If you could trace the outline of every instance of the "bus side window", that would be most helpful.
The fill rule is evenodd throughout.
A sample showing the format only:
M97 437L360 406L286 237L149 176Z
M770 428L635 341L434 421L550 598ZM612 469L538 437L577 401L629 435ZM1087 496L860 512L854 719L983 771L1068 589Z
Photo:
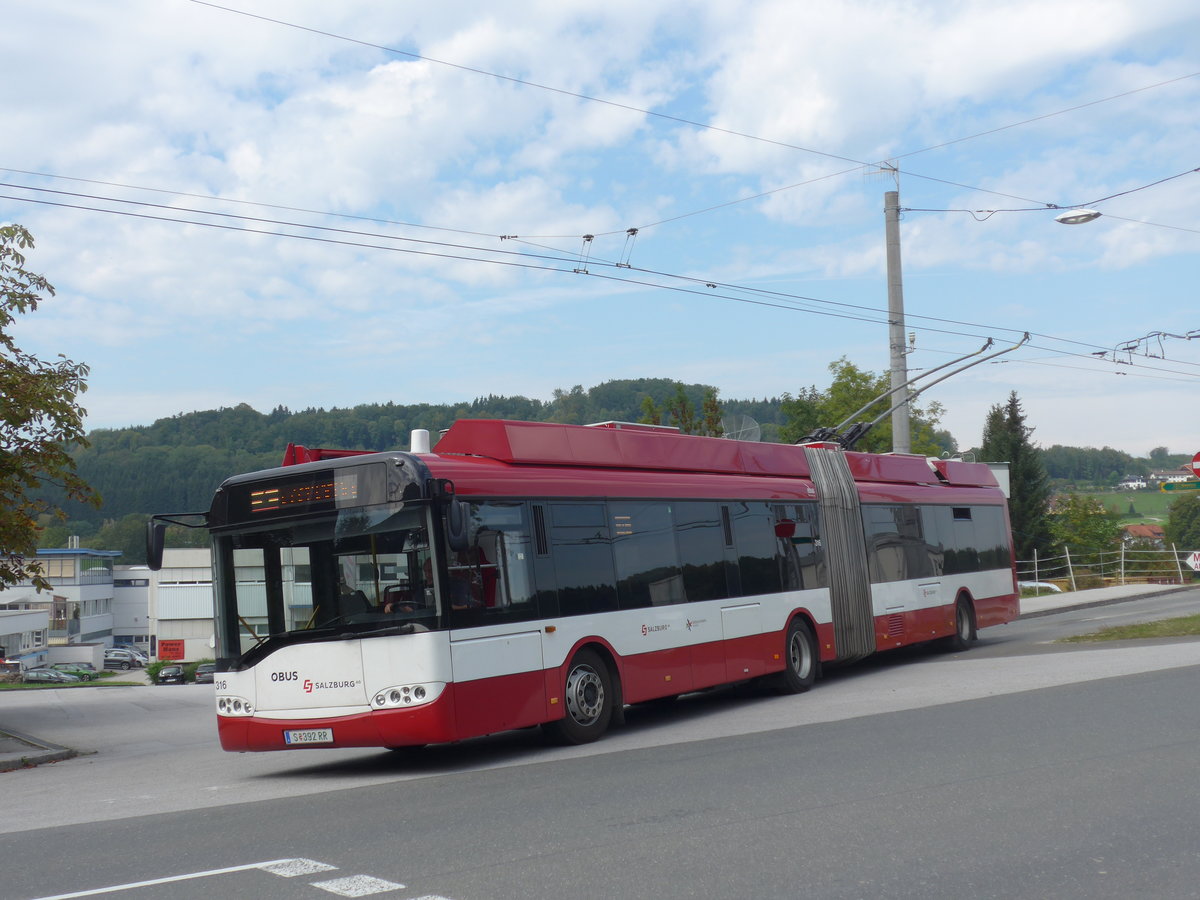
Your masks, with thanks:
M606 504L602 502L556 502L545 504L549 519L549 551L552 558L560 614L564 616L581 615L617 609L617 593L611 540L607 518Z
M535 615L532 540L526 504L519 502L492 501L473 505L470 515L475 526L471 549L465 555L469 560L472 596L485 616L503 616L509 614L524 617Z
M487 608L510 605L503 588L504 536L502 532L491 530L480 530L477 535L482 605Z

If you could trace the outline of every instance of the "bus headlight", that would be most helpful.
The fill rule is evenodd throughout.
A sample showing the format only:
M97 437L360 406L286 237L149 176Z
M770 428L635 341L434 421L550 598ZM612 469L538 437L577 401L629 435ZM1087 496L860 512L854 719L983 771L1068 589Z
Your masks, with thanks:
M420 683L383 688L375 693L372 700L372 706L377 709L403 708L427 704L437 699L445 687L444 683Z
M253 704L248 700L234 696L219 696L216 701L218 713L227 716L251 716L254 712Z

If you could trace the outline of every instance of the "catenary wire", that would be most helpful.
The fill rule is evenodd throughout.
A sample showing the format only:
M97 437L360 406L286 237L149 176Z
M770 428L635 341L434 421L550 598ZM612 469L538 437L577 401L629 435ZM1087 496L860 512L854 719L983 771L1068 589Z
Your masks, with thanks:
M230 213L152 203L100 195L71 192L0 182L0 186L43 193L167 210L174 212L200 214L285 227L304 228L333 233L446 247L496 255L546 259L566 263L575 259L569 251L527 241L520 242L548 251L551 255L524 253L390 235L257 217L241 216ZM880 310L868 306L762 289L664 272L636 266L638 271L657 277L683 280L712 287L719 286L724 289L752 293L758 293L788 302L796 301L863 311L875 315L881 314ZM1026 330L916 314L909 314L906 319L937 322L1018 334ZM1032 331L1033 335L1061 343L1072 344L1097 350L1110 350L1099 345ZM473 236L495 237L488 233L458 231ZM595 264L616 265L610 261L592 259ZM388 222L365 217L350 217L373 222ZM294 208L275 207L305 212L311 211ZM1178 361L1185 365L1194 365L1183 361ZM1170 179L1161 179L1157 184ZM813 310L809 307L796 308ZM403 225L407 223L391 223Z
M282 226L356 237L396 241L504 256L514 256L547 260L565 264L576 262L574 258L552 248L544 248L556 254L547 256L417 239L270 219L157 204L41 188L32 188L0 182L0 187L16 188L60 196L125 204L180 213L206 215L262 225ZM846 317L878 324L887 324L886 313L876 308L813 297L717 282L638 267L625 267L653 277L677 280L699 285L703 284L711 290L718 286L725 290L768 296L780 306L815 312L825 312L811 307L797 307L796 303L817 304L855 310L860 314ZM912 319L996 330L996 326L913 314ZM1103 349L1098 346L1039 334L1043 337L1065 343L1075 343L1095 349ZM167 220L186 224L201 225L205 223L171 217L161 217ZM80 206L81 209L121 214L121 210L114 210ZM595 265L616 266L611 261L591 260ZM1019 333L1020 329L1000 329ZM279 232L261 232L271 234Z
M705 282L695 277L641 270L646 275L706 285L705 289L689 288L575 268L577 259L565 257L542 257L481 248L335 229L225 214L199 213L243 220L257 224L269 224L331 232L346 237L331 237L293 233L219 222L209 222L11 195L0 195L0 199L143 219L361 248L392 251L424 256L570 274L581 274L631 285L678 292L765 307L875 324L888 324L887 312L816 298L762 291L774 295L773 300L714 293L708 285L716 286L716 282ZM488 259L463 254L417 249L349 240L348 236L355 236L398 241L506 256L516 256L517 259ZM913 329L925 332L978 338L989 336L979 331L961 331L913 324ZM797 301L861 309L861 314L796 306ZM1029 344L1031 348L1092 361L1090 355ZM1017 329L938 319L974 329L1013 331ZM1190 373L1143 364L1122 363L1183 376ZM723 289L750 292L761 290L723 284ZM182 211L175 207L139 203L139 205L174 211ZM1081 343L1044 334L1047 339L1063 343ZM591 260L597 265L617 268L615 263ZM542 263L559 262L574 268L568 269ZM913 316L914 319L934 319L926 316ZM523 261L536 258L540 263ZM1101 349L1098 345L1080 344Z

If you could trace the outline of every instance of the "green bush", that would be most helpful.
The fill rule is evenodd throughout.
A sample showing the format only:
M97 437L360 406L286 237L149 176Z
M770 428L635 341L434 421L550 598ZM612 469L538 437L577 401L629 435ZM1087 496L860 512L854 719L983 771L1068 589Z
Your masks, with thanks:
M211 663L215 661L210 658L205 658L184 664L185 674L185 680L188 682L195 682L196 668L203 663Z

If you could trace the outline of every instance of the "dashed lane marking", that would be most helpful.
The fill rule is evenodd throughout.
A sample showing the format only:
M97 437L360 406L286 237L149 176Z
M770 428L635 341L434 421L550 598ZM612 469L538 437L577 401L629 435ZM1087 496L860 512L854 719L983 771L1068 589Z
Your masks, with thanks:
M405 885L392 882L366 875L360 874L326 881L309 883L314 887L345 897L362 897L397 890L404 889Z
M316 874L322 872L336 870L336 866L304 858L297 858L262 864L258 867L263 870L283 877L295 877Z
M91 897L139 888L155 886L249 871L257 869L285 878L301 877L336 870L336 866L305 858L287 858L209 870L42 897L35 900L72 900L78 898ZM317 882L310 882L311 886L343 897L364 897L404 889L405 885L366 875L361 874ZM412 900L449 900L439 895L425 895Z

